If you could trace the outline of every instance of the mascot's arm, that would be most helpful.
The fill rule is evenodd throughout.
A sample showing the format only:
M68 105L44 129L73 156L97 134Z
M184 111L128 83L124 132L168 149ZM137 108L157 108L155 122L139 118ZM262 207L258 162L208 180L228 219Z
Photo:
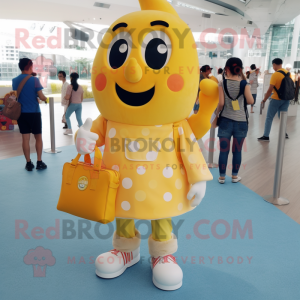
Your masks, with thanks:
M93 121L92 126L90 130L92 132L98 134L99 138L96 143L97 146L100 147L104 145L105 143L105 138L107 122L101 114L98 118ZM76 141L78 130L75 134L74 139L74 140L76 144Z
M216 108L218 104L219 99L218 92L218 84L210 79L203 79L200 84L199 102L200 106L198 113L191 116L188 120L188 122L197 140L203 137L209 130L211 126L210 120L212 115Z
M91 128L91 132L98 134L99 138L96 143L97 146L100 147L104 145L105 143L105 137L106 133L107 121L101 114L97 119L94 120Z
M210 79L217 83L218 85L218 81L216 77L212 76L208 79Z
M198 144L190 127L186 120L180 123L178 130L179 131L180 147L180 153L187 175L188 181L191 185L201 181L208 181L213 179L213 178L208 168L204 158Z

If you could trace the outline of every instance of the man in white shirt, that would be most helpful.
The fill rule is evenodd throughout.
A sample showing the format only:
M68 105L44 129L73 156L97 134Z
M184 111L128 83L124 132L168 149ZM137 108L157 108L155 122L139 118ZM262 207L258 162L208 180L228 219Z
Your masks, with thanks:
M218 83L221 83L223 80L223 74L222 76L223 72L223 69L221 68L218 69L218 73L217 77Z
M62 123L65 123L65 127L64 125L63 129L67 129L68 128L65 117L65 114L68 107L69 106L65 104L66 100L65 98L68 86L69 86L69 84L66 80L66 73L63 71L59 71L58 73L58 77L60 81L62 81L63 85L62 83L61 100L61 104L64 108L64 113L62 119Z
M257 68L255 64L252 64L250 67L251 69L249 78L250 88L252 95L254 99L254 103L251 106L251 113L254 113L253 108L256 102L257 94L257 90L259 85L258 80L259 68Z

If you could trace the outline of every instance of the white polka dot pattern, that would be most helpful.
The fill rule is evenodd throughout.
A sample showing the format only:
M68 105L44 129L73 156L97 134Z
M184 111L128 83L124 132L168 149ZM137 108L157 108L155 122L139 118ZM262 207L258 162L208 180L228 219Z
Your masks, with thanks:
M190 136L191 141L193 142L197 142L196 138L193 132Z
M148 128L144 128L142 129L142 133L144 136L148 136L150 134L150 130Z
M170 192L166 192L163 197L166 202L168 202L172 200L172 194Z
M163 169L163 176L167 178L171 178L173 175L173 169L171 167L167 167Z
M143 166L139 166L137 169L137 173L140 175L141 175L145 174L146 170L147 169Z
M188 157L189 162L192 163L192 164L197 162L197 158L196 155L192 154L191 153Z
M182 183L181 179L177 179L175 183L175 187L178 189L181 189L182 187Z
M119 171L119 166L117 165L113 165L112 168L112 170Z
M116 129L115 128L111 128L108 135L110 137L108 138L113 138L116 134Z
M122 209L126 211L128 211L129 210L131 206L129 202L127 201L123 201L121 204Z
M133 141L129 143L128 146L128 150L131 152L136 152L140 149L140 145L137 141Z
M146 198L146 194L145 192L140 190L141 191L137 191L135 194L135 197L137 201L144 201Z
M122 186L126 189L130 189L132 187L133 183L131 179L129 178L124 178L122 181Z
M159 152L153 151L149 151L146 155L146 159L149 161L153 161L157 159L158 153Z

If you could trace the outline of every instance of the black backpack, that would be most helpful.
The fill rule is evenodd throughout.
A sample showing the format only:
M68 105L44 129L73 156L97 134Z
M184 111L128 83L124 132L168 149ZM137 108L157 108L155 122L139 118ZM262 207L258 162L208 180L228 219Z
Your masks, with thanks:
M245 95L244 97L245 88L247 84L247 81L245 80L241 80L240 83L240 91L237 97L234 99L230 96L228 91L227 84L227 79L225 79L224 73L223 75L223 81L224 91L229 98L230 99L233 101L237 99L242 95L243 95L244 99L244 109L246 117L247 124L249 124L249 115L247 107L247 101ZM224 110L225 106L225 103L221 112L220 111L219 117L217 121L217 125L219 125L220 119L221 116Z
M278 90L274 85L274 88L278 95L279 99L289 101L294 99L295 95L295 86L293 81L290 77L290 72L286 73L280 70L281 71L276 71L284 75L284 77L282 80L280 88Z

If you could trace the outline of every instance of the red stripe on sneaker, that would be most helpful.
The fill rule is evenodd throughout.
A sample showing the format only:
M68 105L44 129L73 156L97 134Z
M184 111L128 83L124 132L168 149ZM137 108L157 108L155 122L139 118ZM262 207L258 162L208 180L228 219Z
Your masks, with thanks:
M124 253L122 251L121 254L123 258L124 265L125 267L126 261L124 255Z

